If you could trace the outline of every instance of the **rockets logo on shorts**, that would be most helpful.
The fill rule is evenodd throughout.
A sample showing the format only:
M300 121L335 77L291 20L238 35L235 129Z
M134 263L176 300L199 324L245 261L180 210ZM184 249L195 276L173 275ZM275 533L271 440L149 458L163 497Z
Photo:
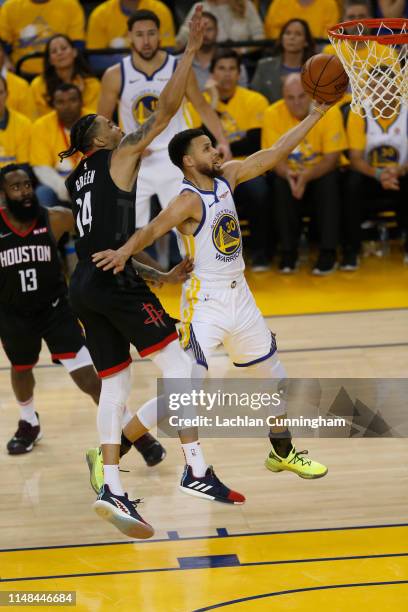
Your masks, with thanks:
M164 311L163 309L157 310L152 303L143 303L142 308L145 312L149 315L147 319L145 319L144 324L148 325L149 324L153 324L157 327L161 326L166 327L166 323L163 321Z

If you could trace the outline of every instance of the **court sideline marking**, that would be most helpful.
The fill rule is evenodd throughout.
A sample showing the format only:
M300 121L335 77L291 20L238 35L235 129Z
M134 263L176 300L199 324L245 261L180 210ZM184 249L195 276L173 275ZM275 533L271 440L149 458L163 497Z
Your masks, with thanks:
M281 535L305 533L312 533L340 531L391 528L408 527L408 523L397 523L395 524L365 525L319 528L289 530L256 532L230 533L224 528L219 529L217 535L178 537L177 540L182 541L204 540L224 538L247 537L270 535ZM51 545L47 546L0 549L0 553L41 550L47 550L71 548L92 547L118 545L128 545L136 543L135 539L128 541L115 541L84 544ZM146 544L167 542L175 538L169 538L150 539L137 541L138 544Z

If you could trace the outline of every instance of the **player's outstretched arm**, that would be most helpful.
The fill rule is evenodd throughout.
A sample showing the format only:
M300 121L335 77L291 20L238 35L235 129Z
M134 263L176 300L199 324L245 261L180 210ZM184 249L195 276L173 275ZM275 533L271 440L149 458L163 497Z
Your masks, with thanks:
M292 150L301 142L314 125L316 125L330 107L327 105L320 105L312 103L311 111L307 117L299 124L283 135L272 147L258 151L242 161L237 160L229 162L223 165L224 175L234 189L240 182L241 183L257 177L272 169L278 162L287 157Z
M194 13L190 25L190 31L188 43L185 51L172 77L168 82L160 95L156 111L149 118L140 128L124 137L118 147L114 152L113 156L117 158L127 158L129 154L140 154L151 143L153 139L165 129L179 108L185 95L189 76L195 54L200 47L202 42L203 33L202 14L202 6L198 5Z
M50 226L53 235L56 241L60 239L64 233L69 232L73 232L75 228L75 222L73 214L70 209L63 207L55 207L48 209Z
M97 267L101 268L105 271L113 269L114 274L123 271L125 265L129 258L143 250L169 231L174 228L189 220L200 223L202 215L202 206L200 198L197 194L190 191L185 191L171 201L167 208L161 211L161 213L147 225L133 234L124 245L117 250L107 250L93 254L92 258Z

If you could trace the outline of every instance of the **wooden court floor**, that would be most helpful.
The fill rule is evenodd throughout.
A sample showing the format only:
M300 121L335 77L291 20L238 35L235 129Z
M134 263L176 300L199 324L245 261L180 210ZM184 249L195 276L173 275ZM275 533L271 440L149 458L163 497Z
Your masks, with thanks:
M0 355L0 469L2 484L0 492L0 590L77 591L77 611L182 612L217 609L331 611L408 609L408 484L407 471L408 455L406 439L304 439L296 442L329 467L328 476L316 481L305 481L289 473L271 474L263 466L270 442L260 439L202 440L207 462L212 463L223 480L246 495L246 504L232 508L183 495L177 488L183 464L177 440L166 440L167 459L154 469L145 467L134 451L125 458L123 480L131 495L145 498L141 513L157 529L153 540L132 543L93 513L94 494L89 485L83 451L96 443L95 406L80 394L62 368L51 366L45 348L36 371L36 406L41 415L44 436L33 453L22 457L8 457L4 446L16 427L17 411L9 385L6 358ZM361 273L358 308L341 297L340 285L351 281L339 278L337 311L324 314L319 306L329 285L336 292L336 281L319 278L314 314L282 315L268 318L268 324L277 334L279 350L290 377L407 377L408 358L407 271L401 268L392 272L390 283L396 283L398 273L405 288L391 298L385 283L390 273L385 270L383 278L370 281ZM155 370L151 362L134 362L130 408L136 408L155 392ZM249 277L267 315L282 307L272 273ZM222 350L212 361L211 374L218 377L236 375ZM310 312L311 304L302 304L295 283L286 289L285 300L295 302L298 312ZM392 308L383 306L386 300L395 302Z

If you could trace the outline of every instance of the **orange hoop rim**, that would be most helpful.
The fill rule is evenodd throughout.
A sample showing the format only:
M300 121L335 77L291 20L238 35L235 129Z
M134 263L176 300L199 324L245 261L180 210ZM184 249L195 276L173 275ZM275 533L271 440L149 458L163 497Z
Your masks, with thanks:
M375 41L383 45L396 44L408 44L408 19L400 18L368 19L354 20L340 23L328 29L328 35L338 40L361 41ZM375 28L387 27L393 29L401 30L406 29L406 33L390 34L347 34L336 31L342 27L343 31L347 28L354 27L360 23L370 29Z

